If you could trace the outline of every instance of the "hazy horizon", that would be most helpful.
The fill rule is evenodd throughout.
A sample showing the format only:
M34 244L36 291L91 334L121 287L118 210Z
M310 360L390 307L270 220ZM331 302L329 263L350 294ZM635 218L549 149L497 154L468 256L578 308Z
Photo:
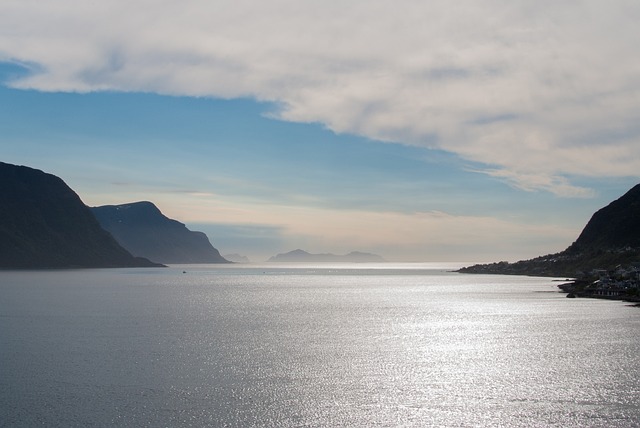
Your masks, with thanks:
M298 248L314 253L372 252L390 261L513 261L561 251L573 242L594 212L619 197L640 181L639 78L637 48L640 3L627 1L544 4L533 1L390 2L380 1L312 4L281 0L259 2L164 2L151 10L146 3L118 1L85 5L72 0L41 1L4 1L0 6L0 161L37 168L61 177L90 206L152 200L164 214L206 234L221 254L239 253L257 261Z

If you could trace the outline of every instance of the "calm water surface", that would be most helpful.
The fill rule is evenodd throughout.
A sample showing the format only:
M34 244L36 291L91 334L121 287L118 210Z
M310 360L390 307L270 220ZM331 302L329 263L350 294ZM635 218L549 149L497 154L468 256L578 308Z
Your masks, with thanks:
M361 427L432 426L455 427L500 426L624 427L640 425L640 310L620 302L563 298L552 279L454 274L432 265L253 266L196 266L153 269L0 272L0 426L82 426Z

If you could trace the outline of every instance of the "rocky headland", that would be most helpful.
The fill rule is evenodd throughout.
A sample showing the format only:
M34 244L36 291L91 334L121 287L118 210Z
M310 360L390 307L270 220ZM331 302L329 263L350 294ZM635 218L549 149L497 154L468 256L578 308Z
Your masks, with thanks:
M538 257L513 263L503 262L470 266L460 269L461 273L500 274L564 277L575 279L560 286L562 290L573 296L593 297L637 301L640 285L640 185L636 185L621 197L595 213L585 227L575 242L562 252Z
M0 269L104 268L109 267L149 267L162 266L145 258L135 257L125 249L106 231L102 228L87 206L83 203L78 195L58 177L39 170L0 162Z
M206 234L196 231L191 231L182 223L167 217L152 203L147 201L141 201L127 204L92 207L91 210L102 227L113 235L120 245L136 256L144 257L157 262L169 264L230 263L211 244Z

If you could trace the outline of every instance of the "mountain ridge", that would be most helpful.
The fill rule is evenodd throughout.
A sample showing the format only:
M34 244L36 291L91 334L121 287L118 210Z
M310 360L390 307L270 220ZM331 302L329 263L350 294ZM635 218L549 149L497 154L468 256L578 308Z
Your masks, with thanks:
M102 227L113 235L120 245L136 256L142 256L161 263L173 264L230 263L211 244L208 237L202 232L188 230L186 225L176 220L166 217L154 203L147 201L139 201L117 205L108 205L91 207L92 212Z
M579 251L595 247L604 248L640 247L640 183L632 188L622 196L594 213L582 232L570 248L574 251Z
M462 268L458 272L467 273L478 273L573 277L582 275L594 269L612 270L619 266L625 266L640 261L640 184L633 187L619 198L594 213L576 240L568 248L563 251L513 263L503 262L476 265Z
M30 167L0 162L0 268L9 269L101 268L110 267L150 267L161 266L146 259L133 256L118 244L112 236L101 227L89 209L75 192L59 177Z

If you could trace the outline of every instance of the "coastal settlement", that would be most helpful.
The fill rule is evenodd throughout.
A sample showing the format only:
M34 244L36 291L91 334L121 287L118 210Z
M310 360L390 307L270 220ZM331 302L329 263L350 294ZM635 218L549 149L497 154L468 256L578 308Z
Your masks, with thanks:
M588 272L580 274L574 281L557 286L563 291L567 293L567 297L586 297L628 301L631 302L640 303L640 261L627 266L618 266L614 269L609 270L605 269L594 269Z

